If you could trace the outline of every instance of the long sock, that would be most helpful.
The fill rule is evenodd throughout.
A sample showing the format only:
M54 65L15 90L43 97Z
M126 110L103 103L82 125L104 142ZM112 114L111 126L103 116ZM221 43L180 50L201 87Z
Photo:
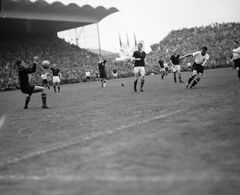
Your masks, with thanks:
M60 92L60 86L58 86L58 92Z
M104 79L103 83L103 87L106 87L106 81Z
M56 86L54 84L53 89L54 87L54 92L56 92Z
M25 100L25 104L24 109L27 109L28 108L28 104L30 101L30 96L27 96Z
M181 76L179 76L179 82L182 82Z
M42 93L41 95L42 99L42 106L47 106L46 99L46 93Z
M137 91L137 84L138 80L135 80L134 83L134 91Z
M200 80L200 78L198 78L194 80L191 86L192 87L194 87Z
M240 80L240 70L238 70L238 77Z
M143 86L145 81L144 79L141 79L141 85L140 90L142 91L143 90Z
M188 86L190 84L195 77L197 75L191 75L188 81Z

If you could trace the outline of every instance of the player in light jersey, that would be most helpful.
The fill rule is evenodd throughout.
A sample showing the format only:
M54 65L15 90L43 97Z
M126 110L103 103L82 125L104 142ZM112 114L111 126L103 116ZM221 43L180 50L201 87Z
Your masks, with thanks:
M48 74L45 70L44 74L43 72L41 76L42 82L42 86L49 89L50 88L49 85L48 78Z
M233 52L233 56L232 59L234 63L234 66L238 73L238 77L240 80L240 50L239 43L238 41L234 41L234 48L232 52Z
M87 70L85 74L86 78L86 80L89 84L91 77L90 76L91 74L89 70Z
M52 79L54 91L55 93L57 92L56 89L56 84L58 87L58 92L60 92L60 79L61 75L60 71L57 67L56 64L53 64L50 68L51 72L52 70L53 77L53 81Z
M166 71L164 65L164 61L160 55L158 63L159 65L161 76L162 79L164 79L165 74L166 76Z
M192 74L191 74L189 79L186 85L187 89L188 87L192 88L199 82L202 77L204 71L204 67L209 59L209 55L207 53L207 49L209 49L205 46L203 46L201 51L198 51L193 53L187 54L181 57L181 59L185 58L186 57L193 56L195 58L194 62L192 66Z

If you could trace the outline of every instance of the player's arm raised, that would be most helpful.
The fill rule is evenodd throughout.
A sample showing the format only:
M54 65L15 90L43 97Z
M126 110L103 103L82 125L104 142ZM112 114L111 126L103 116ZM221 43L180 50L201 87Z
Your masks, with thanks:
M240 52L234 51L233 52L233 53L240 54Z

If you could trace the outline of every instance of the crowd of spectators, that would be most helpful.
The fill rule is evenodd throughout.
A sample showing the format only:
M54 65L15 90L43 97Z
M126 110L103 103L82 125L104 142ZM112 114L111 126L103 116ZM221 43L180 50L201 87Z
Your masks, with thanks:
M56 63L62 74L62 82L67 83L80 82L84 80L86 71L90 70L92 78L96 77L98 70L98 66L99 56L87 50L68 43L63 39L58 38L56 35L28 34L0 34L0 91L19 88L18 76L15 62L21 59L31 66L33 56L37 55L40 57L40 61L48 60L52 63ZM179 30L173 30L161 41L151 46L152 50L147 56L147 60L149 65L146 69L148 73L157 73L159 70L157 62L160 56L169 64L170 57L175 49L181 55L200 50L203 45L208 46L208 52L210 56L210 60L208 64L208 68L232 66L231 58L233 46L233 40L239 40L240 34L240 23L224 23L220 24L216 23L206 26L191 28L186 28ZM118 62L113 59L108 59L108 62L106 66L108 76L112 75L112 71L113 67L117 67L119 77L126 77L133 76L132 69L132 62L130 61ZM32 74L30 80L32 84L41 84L41 68L38 68L36 74ZM192 62L190 57L182 61L183 68L184 66L187 71L187 62Z
M207 64L207 68L214 68L232 66L231 57L232 57L233 41L236 40L240 41L239 39L240 35L240 23L223 23L221 24L215 23L210 25L192 28L184 28L180 30L174 30L169 33L163 40L158 43L151 46L152 50L148 56L148 61L153 65L152 68L156 66L159 56L162 56L165 61L169 64L170 58L176 48L179 54L182 55L192 52L201 50L201 47L205 45L208 47L208 53L210 57L209 63ZM187 58L182 61L183 68L188 70L187 65L188 61L192 63L192 58Z
M97 70L97 65L99 58L96 54L89 52L88 50L82 49L74 45L68 43L54 35L30 34L0 34L0 91L8 89L19 88L17 70L15 64L17 60L24 60L27 65L32 65L33 56L38 55L40 59L40 62L44 60L48 60L52 63L55 63L61 71L62 77L62 82L73 81L80 81L84 75L86 69ZM38 67L36 74L30 75L31 79L30 80L32 84L41 84L41 79L40 77L42 69Z

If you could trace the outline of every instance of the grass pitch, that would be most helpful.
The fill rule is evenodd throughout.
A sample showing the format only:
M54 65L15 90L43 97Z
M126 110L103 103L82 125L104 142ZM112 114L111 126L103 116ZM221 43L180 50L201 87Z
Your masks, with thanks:
M101 88L100 82L81 83L61 86L61 93L54 93L52 89L48 91L47 98L50 109L41 109L41 94L33 94L28 110L23 110L25 96L19 91L0 92L0 194L7 195L80 195L124 195L128 194L145 195L209 195L239 195L240 189L240 113L239 109L240 105L240 84L235 71L229 68L206 70L203 78L194 89L186 89L184 84L173 82L173 75L170 74L162 80L160 75L147 76L143 92L133 92L133 78L108 80L106 88ZM185 71L182 75L184 82L188 79L190 73Z

